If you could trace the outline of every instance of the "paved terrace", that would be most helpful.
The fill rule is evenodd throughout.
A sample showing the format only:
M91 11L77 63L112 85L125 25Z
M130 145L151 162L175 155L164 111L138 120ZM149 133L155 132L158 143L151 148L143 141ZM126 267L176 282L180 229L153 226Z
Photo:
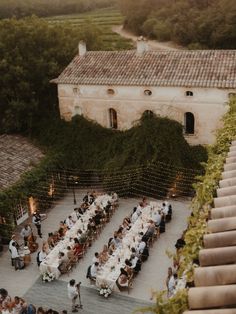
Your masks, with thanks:
M72 278L82 282L82 301L84 305L84 310L80 313L94 313L101 314L106 313L121 314L130 314L134 309L150 304L151 292L152 289L159 290L165 288L165 281L168 267L171 266L171 261L166 254L166 250L174 250L174 245L177 239L186 227L186 219L190 213L188 209L189 205L189 201L173 201L173 217L171 222L166 225L166 231L154 244L150 251L150 257L142 266L142 270L134 280L134 286L129 295L125 292L119 293L115 293L108 299L99 296L97 290L89 285L86 275L87 268L91 263L94 252L101 250L126 215L130 213L139 200L131 198L127 199L120 199L120 205L110 221L103 230L100 236L93 244L84 258L70 274L61 276L60 279L51 283L42 283L36 262L36 253L32 254L32 264L25 269L20 271L15 271L10 265L10 256L6 249L0 258L0 286L6 288L11 296L19 295L24 296L28 301L36 305L59 310L65 309L70 310L66 288L68 281ZM73 195L70 193L62 200L49 212L46 220L42 222L43 239L37 239L41 247L42 240L46 240L48 232L56 230L58 227L59 221L64 219L74 209L73 200ZM76 191L77 203L81 202L85 191Z

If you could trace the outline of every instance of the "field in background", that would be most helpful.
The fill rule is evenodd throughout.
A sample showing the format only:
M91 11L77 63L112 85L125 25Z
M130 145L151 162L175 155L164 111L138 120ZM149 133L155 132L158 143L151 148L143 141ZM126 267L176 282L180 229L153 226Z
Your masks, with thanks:
M69 24L73 27L77 27L80 28L84 25L89 21L100 29L101 33L101 39L104 45L104 50L115 50L132 49L133 47L131 39L126 39L117 34L112 31L112 26L117 25L121 25L123 22L124 17L123 17L118 9L114 8L103 8L105 9L100 9L80 14L65 15L57 16L46 18L47 21L52 24L61 23L65 23Z

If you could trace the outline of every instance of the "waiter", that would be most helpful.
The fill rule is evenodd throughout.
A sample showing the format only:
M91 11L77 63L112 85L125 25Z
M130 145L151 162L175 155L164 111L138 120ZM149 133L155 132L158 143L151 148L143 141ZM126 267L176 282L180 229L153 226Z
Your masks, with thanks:
M36 226L39 237L42 238L41 225L41 216L38 212L34 212L32 221L35 226Z

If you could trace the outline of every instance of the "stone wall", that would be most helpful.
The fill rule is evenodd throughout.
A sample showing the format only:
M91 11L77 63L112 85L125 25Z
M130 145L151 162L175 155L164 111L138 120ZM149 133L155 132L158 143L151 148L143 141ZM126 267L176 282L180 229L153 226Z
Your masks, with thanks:
M133 126L140 118L144 111L149 110L153 111L154 113L163 117L168 117L177 121L184 125L184 115L187 111L193 113L195 118L195 133L192 135L186 135L186 138L190 144L208 144L214 142L214 131L220 127L220 119L227 110L228 94L235 91L229 90L206 88L189 88L167 87L154 87L122 86L92 86L86 85L80 86L59 84L58 88L59 102L61 117L66 120L70 120L75 114L82 114L87 118L96 121L104 127L110 127L109 114L109 108L115 109L117 113L118 129L124 130ZM186 96L186 91L192 91L194 96ZM149 96L143 92L149 90L153 93ZM115 94L109 94L107 89L112 89Z

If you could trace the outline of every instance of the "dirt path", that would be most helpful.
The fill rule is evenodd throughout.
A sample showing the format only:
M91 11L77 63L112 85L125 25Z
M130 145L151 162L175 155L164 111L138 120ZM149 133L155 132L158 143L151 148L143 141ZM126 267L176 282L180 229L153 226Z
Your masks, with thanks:
M167 42L160 42L153 40L148 40L148 44L151 49L154 50L177 50L182 49L184 48L174 43L169 41ZM139 37L132 34L132 33L123 29L123 25L118 25L120 26L116 26L112 27L112 31L116 33L125 38L130 39L135 42L136 42L137 38Z

